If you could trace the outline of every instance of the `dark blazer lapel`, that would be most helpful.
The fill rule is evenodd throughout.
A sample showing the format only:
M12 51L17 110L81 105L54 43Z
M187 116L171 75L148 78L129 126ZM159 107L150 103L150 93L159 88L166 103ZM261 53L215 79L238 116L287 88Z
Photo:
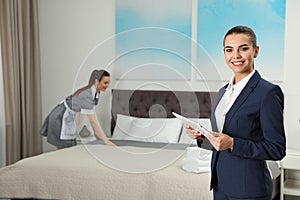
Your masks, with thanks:
M218 94L212 107L210 119L211 121L212 131L219 132L216 121L215 112L216 108L223 96L226 90L225 88L229 85L227 84L219 90ZM211 190L213 187L217 187L217 182L218 182L217 178L216 169L216 165L219 155L220 152L215 150L213 150L211 165L211 169L212 173L211 177L210 188Z
M236 112L243 103L247 98L252 91L253 91L261 77L257 71L256 71L250 79L244 88L241 92L228 112L227 112L224 124L223 130L226 130L228 125L229 125L231 120Z
M211 115L210 119L211 117L211 122L212 130L216 132L218 132L222 130L218 130L218 129L215 116L215 112L216 108L224 94L226 90L224 89L226 88L228 84L227 85L221 88L218 94L213 106L212 107Z

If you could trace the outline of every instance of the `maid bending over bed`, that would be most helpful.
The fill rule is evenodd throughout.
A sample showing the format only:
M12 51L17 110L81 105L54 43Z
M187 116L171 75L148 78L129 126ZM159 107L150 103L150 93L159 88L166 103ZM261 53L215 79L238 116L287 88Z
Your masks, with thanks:
M110 75L107 71L103 70L94 70L91 75L89 81L88 85L81 88L76 91L71 95L65 98L65 100L56 106L49 114L46 118L42 126L40 134L47 137L47 142L55 146L59 149L69 147L76 145L76 124L75 119L76 113L86 114L94 131L96 138L103 140L104 143L111 146L116 146L106 136L103 131L97 119L95 112L95 107L98 103L99 96L101 91L105 91L108 87L110 82Z

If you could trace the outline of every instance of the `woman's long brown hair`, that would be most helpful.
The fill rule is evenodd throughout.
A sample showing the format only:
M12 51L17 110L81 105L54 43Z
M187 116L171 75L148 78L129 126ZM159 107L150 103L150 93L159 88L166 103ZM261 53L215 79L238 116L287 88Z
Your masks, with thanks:
M108 72L104 70L94 70L91 74L88 84L88 85L85 86L79 89L72 94L72 96L76 96L77 95L84 90L89 88L94 84L96 79L99 81L101 81L104 76L110 76L109 72Z

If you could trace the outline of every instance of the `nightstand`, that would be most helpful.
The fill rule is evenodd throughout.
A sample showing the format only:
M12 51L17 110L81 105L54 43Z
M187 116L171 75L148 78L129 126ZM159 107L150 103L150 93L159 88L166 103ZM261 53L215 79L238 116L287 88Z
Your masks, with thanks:
M285 158L281 160L280 165L281 163L281 185L280 200L291 199L300 199L300 151L294 150L287 150L287 154Z

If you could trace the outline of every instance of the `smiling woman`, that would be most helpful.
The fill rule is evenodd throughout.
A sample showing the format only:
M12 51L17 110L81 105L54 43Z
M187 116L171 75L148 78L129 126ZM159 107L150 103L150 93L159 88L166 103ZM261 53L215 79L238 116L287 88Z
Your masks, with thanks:
M110 81L110 75L107 71L103 70L93 70L90 76L89 81L87 85L79 89L72 94L65 98L66 99L54 107L44 121L40 133L43 136L47 137L47 141L51 144L55 146L59 149L69 147L76 145L76 114L79 113L85 114L89 119L89 121L95 133L96 138L103 140L104 143L108 145L115 146L106 136L103 131L97 119L95 112L95 107L98 103L100 91L105 91L109 85Z
M273 191L272 183L272 179L267 166L267 160L272 160L277 161L283 159L286 154L286 139L283 120L284 98L283 93L280 87L262 78L259 73L254 67L254 61L259 52L259 48L256 43L256 35L251 28L244 26L235 26L226 33L223 41L224 53L226 63L233 73L231 80L224 86L219 89L210 117L213 134L203 134L203 132L191 129L186 126L188 135L193 139L198 139L197 144L201 147L202 143L208 140L213 147L213 152L211 162L211 187L214 193L214 200L233 199L242 199L271 200Z

